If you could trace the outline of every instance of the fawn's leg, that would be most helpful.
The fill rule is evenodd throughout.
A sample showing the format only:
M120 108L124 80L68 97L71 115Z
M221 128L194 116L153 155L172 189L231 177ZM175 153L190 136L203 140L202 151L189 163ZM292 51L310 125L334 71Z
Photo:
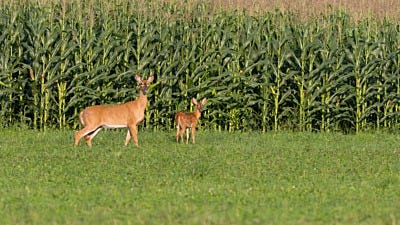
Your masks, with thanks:
M180 129L178 128L180 128L179 124L177 124L176 129L177 129L176 134L176 142L179 142L179 133Z
M195 142L195 127L192 127L192 131L191 129L192 135L192 139L194 145Z
M186 144L188 144L189 136L189 128L186 128Z
M179 136L181 140L182 143L184 143L184 139L183 136L186 128L184 127L180 127Z

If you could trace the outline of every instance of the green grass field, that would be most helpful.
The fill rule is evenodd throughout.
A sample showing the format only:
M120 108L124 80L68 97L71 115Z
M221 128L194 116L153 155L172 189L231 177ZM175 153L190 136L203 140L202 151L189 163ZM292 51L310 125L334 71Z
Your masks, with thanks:
M237 133L198 131L196 144L177 144L174 140L174 132L159 132L139 131L139 149L132 144L124 148L125 130L100 132L93 141L94 148L87 148L82 139L79 147L73 148L73 131L53 131L39 132L21 129L2 129L0 137L0 224L294 224L400 224L400 136L386 133L347 135L328 133Z

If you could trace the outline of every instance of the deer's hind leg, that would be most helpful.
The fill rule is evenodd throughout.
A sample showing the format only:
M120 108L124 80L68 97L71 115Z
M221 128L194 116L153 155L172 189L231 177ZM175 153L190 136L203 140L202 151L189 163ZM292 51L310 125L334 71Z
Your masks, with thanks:
M90 147L92 146L91 141L94 137L101 129L103 127L85 127L82 129L75 133L74 146L76 146L78 145L81 138L84 137L88 146Z
M102 128L103 127L100 127L98 128L94 131L84 136L86 143L89 147L92 147L92 145L91 141L97 134Z

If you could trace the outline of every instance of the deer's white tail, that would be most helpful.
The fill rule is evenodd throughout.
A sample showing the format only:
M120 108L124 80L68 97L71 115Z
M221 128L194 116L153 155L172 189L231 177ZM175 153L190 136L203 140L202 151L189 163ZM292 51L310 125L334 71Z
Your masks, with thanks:
M85 123L83 119L82 121L82 116L83 112L80 112L79 116L79 120L82 125L85 126Z

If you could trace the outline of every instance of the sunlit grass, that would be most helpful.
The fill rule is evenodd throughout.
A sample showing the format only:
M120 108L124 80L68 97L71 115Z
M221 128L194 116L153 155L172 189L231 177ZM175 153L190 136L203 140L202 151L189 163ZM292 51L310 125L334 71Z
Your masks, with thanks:
M125 131L110 131L100 132L93 141L94 148L87 148L82 141L78 148L72 148L73 131L49 131L44 133L16 130L2 130L0 141L0 203L1 213L0 224L195 224L279 224L283 222L291 224L393 224L400 219L400 197L398 187L400 183L399 137L389 134L372 134L348 135L316 133L231 133L198 131L198 144L178 144L174 142L174 132L139 132L139 149L132 144L123 148Z

